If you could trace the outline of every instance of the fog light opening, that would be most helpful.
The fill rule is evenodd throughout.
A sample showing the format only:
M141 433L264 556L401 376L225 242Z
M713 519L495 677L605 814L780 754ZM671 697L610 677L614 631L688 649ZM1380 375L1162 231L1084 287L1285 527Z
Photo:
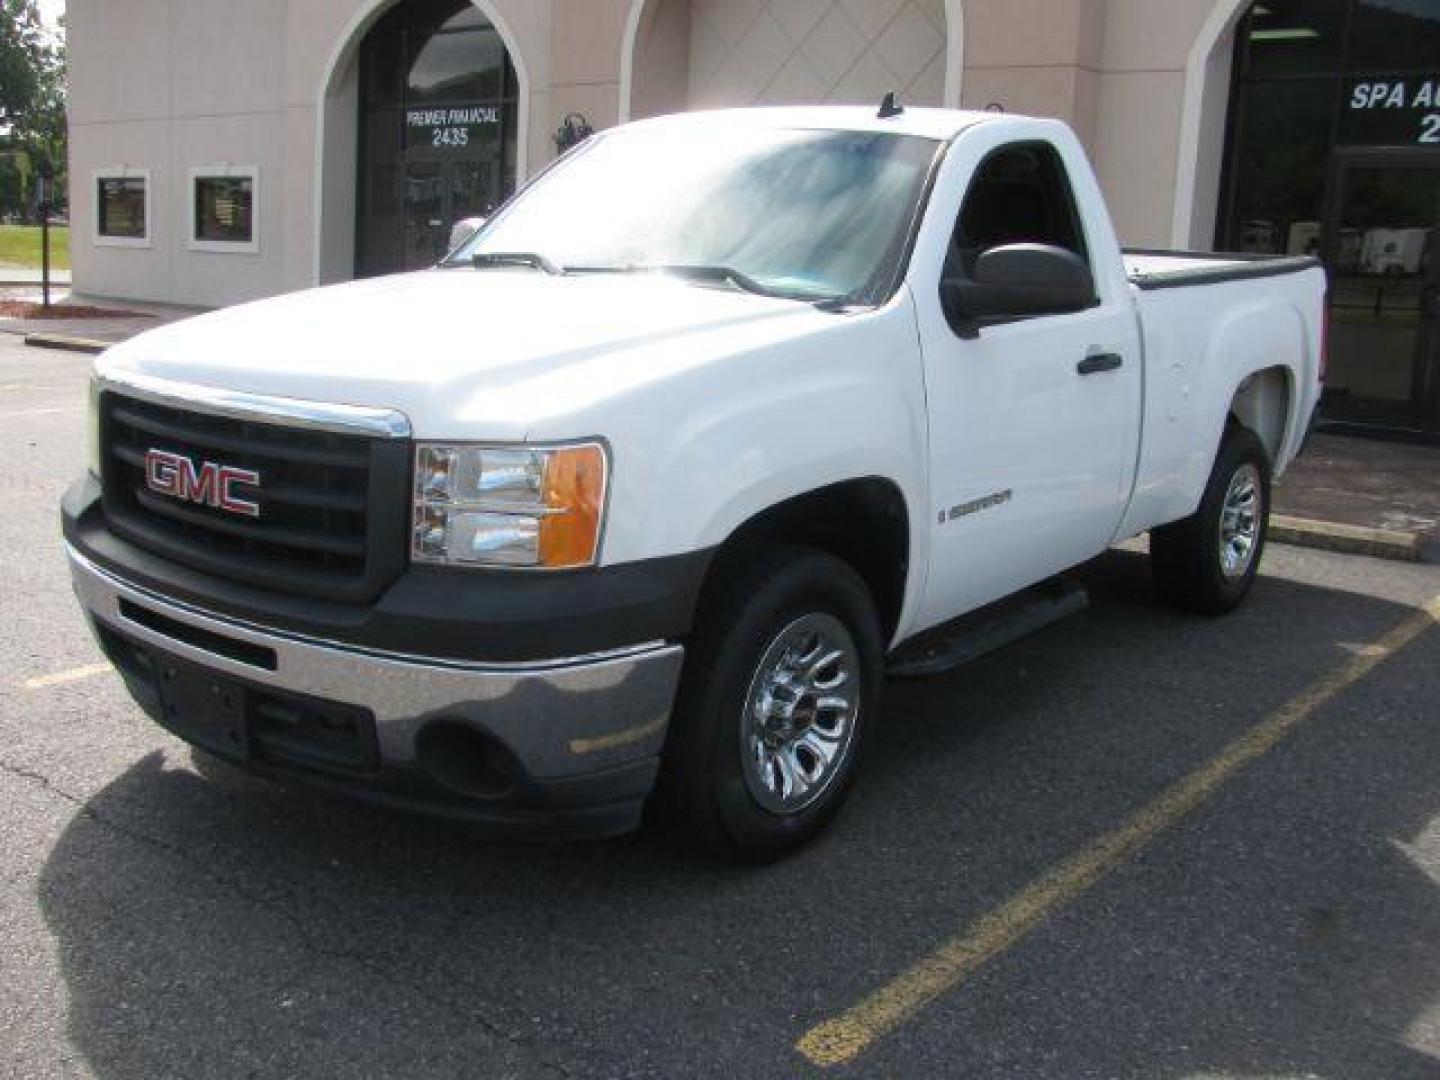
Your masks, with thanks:
M426 774L446 789L466 797L482 799L497 799L512 793L524 772L512 752L497 739L458 720L441 719L424 726L415 740L417 761Z

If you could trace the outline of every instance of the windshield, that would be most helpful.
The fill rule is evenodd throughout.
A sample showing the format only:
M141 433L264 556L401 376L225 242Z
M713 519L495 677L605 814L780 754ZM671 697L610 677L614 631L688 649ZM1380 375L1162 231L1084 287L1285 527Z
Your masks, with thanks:
M448 261L447 265L526 265L574 273L667 268L685 273L692 280L733 284L802 299L836 299L877 303L890 288L938 142L924 138L886 133L658 125L624 129L601 136L539 180Z

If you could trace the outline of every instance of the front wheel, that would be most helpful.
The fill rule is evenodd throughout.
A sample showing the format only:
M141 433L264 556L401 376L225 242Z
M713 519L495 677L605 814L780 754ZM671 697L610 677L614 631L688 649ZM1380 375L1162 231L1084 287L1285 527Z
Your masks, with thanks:
M1188 519L1153 530L1151 537L1152 569L1160 595L1178 605L1203 614L1224 614L1238 605L1248 593L1257 574L1269 523L1271 474L1268 454L1258 437L1248 429L1233 423L1226 431L1198 510Z
M826 553L770 545L726 556L707 592L687 655L680 692L666 745L660 804L676 810L707 846L727 856L753 860L772 859L798 847L820 830L841 807L854 777L864 740L878 713L882 676L881 630L867 586L849 566Z

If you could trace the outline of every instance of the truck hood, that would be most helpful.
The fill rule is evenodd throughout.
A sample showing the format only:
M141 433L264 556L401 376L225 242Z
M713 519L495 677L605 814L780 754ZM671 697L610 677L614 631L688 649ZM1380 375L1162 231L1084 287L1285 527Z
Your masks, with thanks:
M463 432L496 439L522 439L532 434L592 434L565 430L566 417L578 419L606 397L652 390L683 370L843 325L846 318L808 305L650 275L553 277L529 270L478 271L459 269L399 275L302 292L222 310L148 332L104 354L97 367L106 375L135 374L243 392L396 409L406 413L418 437L452 438Z

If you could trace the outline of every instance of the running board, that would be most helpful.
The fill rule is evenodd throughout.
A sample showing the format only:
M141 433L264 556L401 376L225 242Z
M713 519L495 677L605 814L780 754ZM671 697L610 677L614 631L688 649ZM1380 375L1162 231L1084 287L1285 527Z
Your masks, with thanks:
M901 646L887 661L887 675L896 678L930 678L942 675L993 652L1087 608L1089 601L1087 590L1069 579L1055 577L989 606L927 631Z

